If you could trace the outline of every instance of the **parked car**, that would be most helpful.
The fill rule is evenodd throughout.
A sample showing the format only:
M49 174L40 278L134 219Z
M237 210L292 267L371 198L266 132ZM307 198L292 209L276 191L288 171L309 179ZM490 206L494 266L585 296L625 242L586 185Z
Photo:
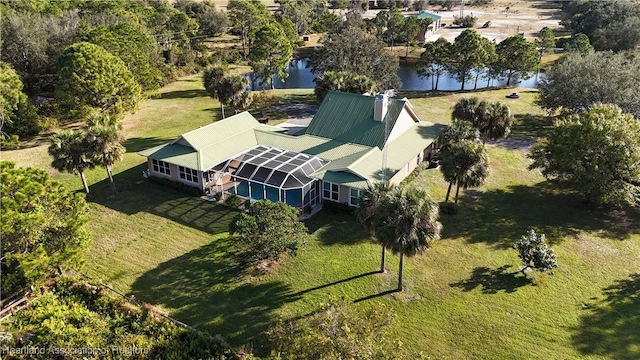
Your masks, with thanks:
M506 96L506 98L514 99L518 99L519 97L518 93L514 92Z

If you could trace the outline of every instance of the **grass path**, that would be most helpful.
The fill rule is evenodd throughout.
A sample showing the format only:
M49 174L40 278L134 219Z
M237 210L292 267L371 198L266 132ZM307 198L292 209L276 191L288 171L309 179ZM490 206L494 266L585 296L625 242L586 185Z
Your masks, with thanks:
M263 332L279 317L296 317L314 310L329 298L341 298L361 309L380 303L390 306L397 315L392 330L405 347L435 359L640 359L640 337L637 330L640 319L640 213L631 211L616 211L585 207L575 196L546 184L538 172L525 170L529 161L523 153L502 144L488 145L492 171L488 182L482 188L462 192L460 212L454 216L443 216L443 239L425 254L405 260L405 293L376 296L396 286L398 256L388 255L387 274L371 273L379 267L380 248L367 237L352 217L323 211L307 222L313 237L296 257L287 259L274 273L256 277L234 259L234 241L227 236L227 224L236 212L148 182L136 184L147 163L135 151L158 144L218 118L219 105L204 94L196 75L162 88L158 96L143 102L138 113L124 119L128 153L113 169L120 195L111 198L104 169L95 169L88 173L92 194L88 199L91 219L89 227L94 239L83 271L143 300L158 305L177 318L213 334L220 333L234 345L252 344L258 354L269 349ZM507 102L519 120L511 137L528 140L542 136L549 125L540 109L532 105L535 93L516 88L522 98L511 102L503 98L514 89L468 93L431 95L416 92L400 94L409 97L419 115L425 120L448 123L451 106L463 95ZM546 233L559 258L559 267L553 276L533 274L526 278L520 273L516 253L509 245L531 227ZM2 152L2 160L14 160L21 166L48 166L49 160L45 147ZM436 168L420 172L411 182L428 190L434 199L443 200L447 185ZM311 90L273 91L268 101L278 102L277 97L307 101ZM78 176L50 172L72 190L82 189Z

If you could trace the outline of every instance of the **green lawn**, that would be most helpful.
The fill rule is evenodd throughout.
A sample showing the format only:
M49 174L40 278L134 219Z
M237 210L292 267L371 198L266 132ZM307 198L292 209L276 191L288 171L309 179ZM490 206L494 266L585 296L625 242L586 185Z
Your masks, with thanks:
M83 270L89 275L163 308L174 317L213 334L222 334L234 347L250 343L258 354L269 348L263 332L278 317L291 318L312 312L331 297L343 299L361 309L381 302L392 308L396 315L392 331L407 349L418 351L432 359L584 359L636 359L640 357L640 214L636 211L609 210L584 206L575 195L546 184L538 172L525 170L530 162L522 152L500 145L488 145L492 171L486 186L462 193L459 214L442 216L443 236L426 254L405 261L405 293L385 294L396 285L398 256L388 255L387 274L373 273L379 267L380 249L363 232L351 216L324 211L306 222L313 236L302 250L268 275L256 275L236 259L234 241L228 237L227 226L235 211L147 182L137 184L147 163L135 151L161 143L186 131L211 122L219 116L219 104L206 96L196 75L167 86L124 121L129 154L114 169L120 195L111 197L103 168L88 172L91 187L89 227L95 238ZM462 95L508 102L519 121L511 137L525 141L543 135L548 124L541 110L531 104L536 94L520 88L469 93L430 96L418 92L406 93L423 119L443 123L449 122L450 108ZM554 275L534 274L527 278L520 274L516 252L510 244L531 227L545 233L558 255L559 266ZM4 160L15 160L19 165L47 167L49 160L45 145L1 153ZM443 200L447 185L436 168L420 172L411 182L428 190L435 200ZM273 91L270 102L309 101L311 90ZM72 190L82 189L78 176L50 172ZM522 98L508 101L503 96L517 90Z

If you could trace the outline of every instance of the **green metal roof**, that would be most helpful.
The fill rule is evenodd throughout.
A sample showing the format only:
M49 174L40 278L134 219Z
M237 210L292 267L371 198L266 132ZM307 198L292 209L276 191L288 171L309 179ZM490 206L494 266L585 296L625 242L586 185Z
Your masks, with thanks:
M266 131L265 125L260 125L250 113L244 112L227 118L199 128L184 134L168 144L138 152L138 154L154 159L161 160L200 171L206 170L251 147L257 145L254 128L258 128ZM194 148L175 143L183 139Z
M386 176L387 180L401 170L404 165L413 159L438 137L444 125L421 122L414 125L404 133L389 143L387 151L386 167L387 171ZM372 181L382 180L383 176L382 171L382 165L383 151L375 147L375 151L367 152L367 154L349 165L349 169L355 173Z
M256 145L266 145L281 149L313 155L332 162L315 173L313 177L362 189L366 188L370 182L380 180L382 176L382 147L384 143L384 123L373 120L374 98L355 94L329 92L318 112L304 135L294 136L283 134L281 128L260 124L247 112L242 113L186 133L172 142L139 152L143 156L202 171L209 169ZM387 178L391 177L432 142L441 132L443 126L424 122L418 122L388 144L387 165ZM389 107L387 112L388 130L390 132L405 104L404 100L389 99ZM185 146L182 139L194 147Z
M140 155L182 166L194 169L198 169L198 156L197 151L187 146L167 143L153 148L138 152Z
M414 16L416 16L419 19L423 20L424 19L431 19L435 21L440 20L441 18L441 16L436 14L424 11L423 11Z
M259 125L258 121L247 111L235 115L191 131L184 134L180 137L190 143L194 149L199 150L214 145L214 144L235 136L239 133L254 128ZM180 139L179 137L176 141Z
M273 132L266 132L256 129L255 134L258 143L275 147L317 156L323 159L330 160L335 160L366 150L370 150L369 146L360 145L311 135L304 135L294 136Z
M311 135L369 146L383 147L385 138L385 121L388 133L393 128L401 111L405 104L404 100L388 99L388 109L384 121L374 121L374 111L375 97L356 94L329 91L305 132L306 135Z
M325 172L320 176L316 176L314 173L314 177L327 181L348 186L355 188L361 189L365 189L369 186L369 182L353 174L345 172Z

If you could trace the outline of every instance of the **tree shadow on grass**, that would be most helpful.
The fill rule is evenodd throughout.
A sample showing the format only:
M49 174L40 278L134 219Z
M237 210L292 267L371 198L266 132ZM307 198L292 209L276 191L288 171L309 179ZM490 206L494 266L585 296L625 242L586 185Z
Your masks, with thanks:
M520 287L532 284L532 280L525 276L520 271L512 272L506 272L512 266L508 265L504 265L496 269L491 269L487 267L475 267L470 278L465 280L450 284L451 287L456 287L461 288L463 292L468 292L478 287L482 287L482 293L487 294L496 294L501 291L508 293L513 293Z
M212 202L207 201L197 196L185 193L167 186L142 179L141 173L147 168L148 164L144 163L113 176L118 190L118 195L112 196L108 178L91 186L92 195L86 201L99 204L128 215L132 215L141 212L147 212L208 233L213 235L227 232L231 220L237 214L239 210Z
M615 359L640 359L640 273L630 274L626 279L618 280L612 285L603 289L604 299L585 306L584 310L586 313L581 318L579 327L574 330L578 331L573 337L574 344L582 354L606 356Z
M129 153L134 153L139 151L148 149L156 146L161 145L173 140L173 138L155 137L148 137L144 138L138 137L130 138L126 140L124 145Z
M321 241L326 245L333 245L337 244L346 245L354 245L366 241L370 241L371 237L367 235L363 228L354 215L342 211L329 209L323 209L305 222L310 233Z
M469 243L486 243L502 249L510 248L527 230L532 228L547 235L547 242L552 245L558 242L562 237L574 235L583 230L595 232L599 236L624 240L634 234L640 233L640 211L633 209L618 210L585 204L578 195L549 182L542 182L532 186L512 185L505 188L486 191L468 190L461 197L461 204L456 215L445 215L440 218L444 227L443 238L465 237Z
M373 271L369 272L353 276L343 279L339 280L329 283L317 286L310 288L297 292L292 295L299 296L305 294L309 292L318 290L332 286L347 282L358 279L364 277L376 274L377 274L381 273L377 271Z
M203 97L207 98L209 95L205 89L190 89L188 90L179 90L166 92L159 94L159 99L181 99L190 98Z
M234 347L251 343L258 352L266 352L268 344L262 336L272 322L272 312L286 303L298 300L299 296L293 294L289 285L280 281L258 282L250 282L243 279L251 265L243 261L235 250L234 238L219 238L206 245L165 262L141 275L132 285L132 293L138 299L167 309L170 316L211 334L221 334Z

